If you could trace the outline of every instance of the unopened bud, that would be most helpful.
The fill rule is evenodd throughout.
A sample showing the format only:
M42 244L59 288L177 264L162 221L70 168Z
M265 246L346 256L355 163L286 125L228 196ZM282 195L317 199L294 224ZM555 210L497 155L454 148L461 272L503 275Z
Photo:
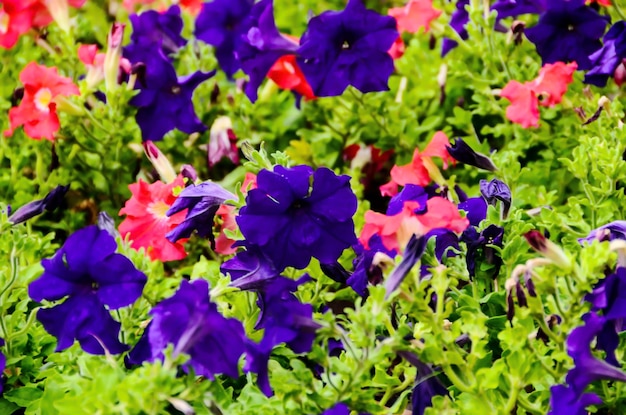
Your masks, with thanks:
M70 31L69 10L68 0L46 0L45 3L48 10L50 14L54 20L63 31L67 33Z
M192 165L186 164L184 164L181 168L181 173L182 177L188 179L189 183L194 183L197 181L198 177L197 173L195 169Z
M153 165L160 177L163 182L168 183L172 183L176 179L177 175L172 165L165 155L160 151L152 141L145 141L143 144L145 153L148 158Z
M108 35L107 44L107 50L105 55L103 68L104 72L106 90L110 92L114 90L118 87L118 78L121 56L122 58L122 44L125 26L124 24L118 23L114 23Z
M617 85L621 87L624 83L626 80L626 67L624 64L624 60L621 61L623 62L619 64L614 73L614 80Z
M567 269L571 268L571 262L566 253L558 246L549 240L538 230L533 230L524 234L527 241L533 249L551 261L556 265L562 268Z

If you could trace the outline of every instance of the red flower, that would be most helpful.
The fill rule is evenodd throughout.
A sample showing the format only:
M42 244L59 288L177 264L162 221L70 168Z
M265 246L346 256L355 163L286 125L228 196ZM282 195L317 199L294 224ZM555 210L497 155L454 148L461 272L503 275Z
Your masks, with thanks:
M118 215L127 215L119 227L120 234L124 237L128 235L131 241L131 247L135 249L145 248L147 253L152 260L170 261L184 259L187 254L184 248L184 243L188 239L182 239L173 244L164 236L183 221L187 213L186 209L168 217L166 213L176 199L173 193L174 187L184 187L184 180L180 176L173 182L167 185L160 181L149 184L140 179L138 183L134 183L129 186L132 196L120 211Z
M407 184L413 184L423 186L430 184L431 180L431 175L438 174L438 169L432 161L433 157L442 158L444 170L448 167L449 162L454 163L455 161L449 154L446 148L449 144L449 140L445 133L440 131L435 134L423 152L416 148L414 152L412 162L406 165L400 166L394 166L391 170L391 182L380 187L383 196L392 196L396 194L398 185L403 186Z
M402 251L413 235L422 236L434 229L443 228L459 233L464 231L469 225L468 219L461 216L457 207L450 201L441 197L433 197L427 201L426 212L420 215L413 212L420 207L418 201L404 201L403 209L400 213L390 216L371 211L365 212L365 223L359 241L367 248L367 243L373 235L378 234L384 246L390 250Z
M307 100L316 99L311 87L306 80L301 70L297 64L295 55L285 55L278 59L270 69L267 75L267 77L276 83L281 89L290 90L302 96Z
M400 32L417 33L422 26L427 33L430 29L430 23L441 15L442 11L434 8L432 4L432 0L410 0L404 7L394 8L390 8L388 11L388 15L394 17L397 22L398 31Z
M48 68L32 62L23 69L19 77L24 86L24 96L19 106L10 109L9 114L10 125L9 130L4 132L6 136L12 135L15 129L23 124L25 133L30 137L36 139L46 138L54 141L54 133L59 130L60 125L56 110L56 100L60 97L72 95L79 95L79 89L70 79L59 75L56 68Z
M610 6L611 4L610 0L590 0L589 3L594 3L594 2L599 4L603 6Z
M417 33L422 26L425 32L430 31L430 23L441 15L443 12L432 7L432 0L411 0L403 7L388 9L388 15L394 17L397 22L397 26L399 33L405 32L412 33ZM405 44L400 35L391 47L388 52L394 60L403 56L405 49Z
M547 64L540 70L539 75L536 79L523 84L514 80L510 81L501 91L500 96L510 101L511 105L506 109L506 115L509 120L520 125L524 128L535 127L539 126L539 105L551 107L561 102L569 84L573 82L573 74L577 68L577 64L574 62L566 64L562 62L557 62L553 64Z

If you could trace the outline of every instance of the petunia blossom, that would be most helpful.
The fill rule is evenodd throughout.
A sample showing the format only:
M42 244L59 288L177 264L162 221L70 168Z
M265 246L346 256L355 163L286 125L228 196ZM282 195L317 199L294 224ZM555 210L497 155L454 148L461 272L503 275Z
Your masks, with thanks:
M340 96L350 84L363 93L388 90L388 80L394 69L393 60L387 52L398 36L395 18L388 16L383 16L372 10L366 9L361 0L349 0L343 11L327 11L310 19L306 30L301 38L297 62L317 97Z
M456 138L454 142L446 147L448 152L451 156L451 157L460 162L489 171L496 171L497 168L491 159L487 156L481 153L474 151L462 138Z
M589 58L591 61L591 69L585 76L584 82L590 84L602 87L606 85L609 78L614 75L618 67L626 57L626 21L617 21L609 30L605 35L603 39L604 43L603 47L594 53Z
M296 97L298 103L303 96L308 101L316 98L303 73L299 67L296 60L296 55L285 55L278 59L270 69L266 76L279 86L279 88L292 91Z
M592 8L586 5L584 0L550 0L545 11L540 17L539 21L536 25L525 30L526 37L536 46L538 54L542 57L543 64L559 62L576 62L579 70L591 69L591 63L589 56L601 48L602 44L600 40L604 33L609 18L601 15Z
M572 388L564 385L555 385L550 388L551 393L550 404L550 411L547 415L588 415L589 413L586 408L591 405L601 405L603 402L595 393L585 393L579 396L574 392Z
M128 348L118 340L120 323L113 320L108 310L115 310L132 304L141 296L147 277L135 268L131 261L123 255L115 253L117 242L108 232L95 226L89 226L72 234L52 258L41 260L45 272L28 286L29 296L36 301L57 301L67 297L64 302L49 308L43 308L38 311L37 317L47 331L58 339L56 351L61 351L71 346L77 339L85 351L92 354L104 354L105 350L113 354L121 353Z
M392 8L388 9L388 14L396 19L398 31L400 32L417 33L421 27L426 32L430 31L430 23L441 15L442 11L434 8L431 0L409 0L404 7Z
M131 246L135 249L144 248L152 260L168 261L184 259L187 255L183 245L186 239L178 239L174 242L170 242L165 236L184 222L187 212L185 208L168 217L167 213L177 199L173 192L174 187L183 187L184 183L180 175L175 181L169 184L165 184L160 181L149 184L140 179L137 183L129 185L132 196L125 204L124 208L120 210L119 215L127 215L119 227L119 231L123 238L127 237L132 241Z
M470 3L470 0L457 0L456 5L456 9L451 16L450 22L450 26L463 40L467 40L469 36L466 26L469 22L469 13L467 7ZM442 57L446 55L454 48L458 45L456 41L449 38L443 38L441 55Z
M53 141L55 133L61 128L57 112L57 101L63 97L80 94L78 87L68 78L59 75L56 68L50 68L31 62L20 72L20 80L24 86L24 95L20 104L9 110L9 129L4 132L5 136L11 136L16 128L23 125L25 134L34 139L44 138Z
M150 312L152 319L138 345L130 354L129 363L137 364L146 361L163 360L164 352L168 345L173 345L173 355L188 354L190 359L184 364L185 370L193 369L194 373L212 379L220 373L235 378L239 375L238 362L244 351L245 334L241 322L233 318L226 318L220 314L215 303L211 302L208 281L199 279L191 282L184 279L175 294L157 304Z
M258 245L280 270L290 266L301 269L308 265L313 256L323 263L331 263L337 260L345 249L353 245L356 241L353 218L357 205L356 195L351 190L348 176L338 176L330 169L320 168L315 171L308 166L300 165L289 168L275 166L273 171L261 170L257 177L257 188L249 191L246 197L246 205L240 209L237 222L243 235L248 243Z

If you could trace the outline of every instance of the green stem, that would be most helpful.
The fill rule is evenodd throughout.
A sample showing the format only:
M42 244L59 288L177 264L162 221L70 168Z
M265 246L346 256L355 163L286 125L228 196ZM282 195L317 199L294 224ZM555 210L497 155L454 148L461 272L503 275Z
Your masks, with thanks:
M561 338L557 335L548 327L546 323L543 314L541 317L536 319L540 327L544 332L551 340L557 344L561 344L562 342Z
M27 333L30 329L35 319L36 315L40 308L41 307L37 307L37 308L31 310L30 314L29 314L25 324L23 328L20 330L11 334L12 335L8 336L6 340L8 344L11 339L17 338Z

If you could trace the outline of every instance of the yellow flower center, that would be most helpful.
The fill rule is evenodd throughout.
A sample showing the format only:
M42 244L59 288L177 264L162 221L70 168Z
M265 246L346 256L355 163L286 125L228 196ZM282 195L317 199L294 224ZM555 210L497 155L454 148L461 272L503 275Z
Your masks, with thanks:
M40 111L48 113L49 111L49 106L52 100L52 92L47 88L41 88L35 95L34 101L36 108Z
M9 26L10 22L10 18L8 14L3 10L0 10L0 33L5 35L8 31Z
M161 220L166 219L168 218L166 214L166 213L170 207L169 205L162 201L156 201L154 202L148 206L148 211L157 219Z

